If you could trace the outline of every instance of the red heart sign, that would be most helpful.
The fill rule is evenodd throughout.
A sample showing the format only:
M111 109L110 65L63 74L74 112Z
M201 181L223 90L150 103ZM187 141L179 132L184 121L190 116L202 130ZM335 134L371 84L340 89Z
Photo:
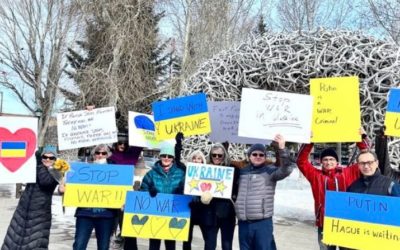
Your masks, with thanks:
M7 169L12 172L16 171L34 154L36 146L36 136L34 132L30 129L24 128L18 130L14 133L12 133L6 128L0 127L0 144L3 142L26 142L26 152L25 157L0 157L0 163Z
M211 190L212 185L210 184L212 183L208 183L204 182L200 184L200 188L202 192L208 191Z

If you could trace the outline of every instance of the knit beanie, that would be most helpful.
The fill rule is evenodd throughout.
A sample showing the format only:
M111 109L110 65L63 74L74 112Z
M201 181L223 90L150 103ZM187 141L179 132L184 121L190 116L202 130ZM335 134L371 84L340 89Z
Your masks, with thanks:
M248 156L250 156L252 152L256 151L260 151L264 153L265 153L265 149L266 150L264 145L260 144L254 144L249 148L248 152Z
M327 156L330 156L335 158L337 162L338 160L338 156L335 150L331 148L326 148L328 149L325 149L321 152L320 157L321 162L323 158Z
M173 146L169 144L165 144L161 147L160 151L160 155L170 155L174 157L175 159L175 150Z
M47 145L43 148L41 155L42 157L45 154L51 154L55 157L57 157L57 148L55 146Z

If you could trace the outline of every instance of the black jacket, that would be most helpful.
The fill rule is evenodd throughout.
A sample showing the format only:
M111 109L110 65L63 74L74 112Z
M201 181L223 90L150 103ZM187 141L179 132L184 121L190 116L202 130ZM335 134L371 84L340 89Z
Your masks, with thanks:
M389 188L392 182L393 182L389 177L381 175L380 171L378 170L377 170L374 175L366 177L362 176L351 184L346 191L356 193L361 193L377 195L390 195L389 190Z

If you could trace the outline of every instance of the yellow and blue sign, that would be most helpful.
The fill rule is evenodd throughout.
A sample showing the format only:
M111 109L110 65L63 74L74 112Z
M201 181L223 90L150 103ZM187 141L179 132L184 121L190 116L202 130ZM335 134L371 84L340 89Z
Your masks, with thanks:
M372 195L353 193L326 191L326 206L324 224L323 242L327 244L348 247L354 249L372 250L379 249L398 249L400 245L400 198L396 197Z
M120 208L125 204L126 192L133 189L134 170L134 166L130 165L102 164L73 162L71 164L71 168L66 177L66 185L64 197L64 206L100 208Z
M4 141L0 142L0 157L5 158L22 158L26 157L27 148L26 146L26 142L20 141Z
M175 138L175 137L178 132L182 132L185 136L201 134L206 134L211 132L211 127L205 93L173 99L167 101L155 102L152 104L152 108L154 115L154 119L156 127L156 137L158 141L163 140Z
M391 88L389 92L387 108L385 116L385 124L386 128L385 133L387 135L400 137L400 88Z
M160 239L184 241L188 241L188 236L190 221L190 211L189 204L192 200L191 196L158 193L156 197L152 198L147 192L132 191L127 192L123 221L122 236L133 237Z

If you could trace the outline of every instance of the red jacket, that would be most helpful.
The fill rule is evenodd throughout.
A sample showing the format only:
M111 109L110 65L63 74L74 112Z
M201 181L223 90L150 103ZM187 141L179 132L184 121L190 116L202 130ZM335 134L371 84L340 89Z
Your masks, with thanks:
M333 169L327 170L326 169L320 170L313 166L309 161L309 156L314 144L304 144L301 148L298 155L297 164L299 169L310 183L314 199L314 205L316 220L316 226L321 227L323 226L323 222L325 209L325 190L346 191L347 187L360 177L360 173L358 168L358 164L354 164L347 167L341 167L339 166ZM356 144L360 150L368 148L368 144L364 142L361 142Z

